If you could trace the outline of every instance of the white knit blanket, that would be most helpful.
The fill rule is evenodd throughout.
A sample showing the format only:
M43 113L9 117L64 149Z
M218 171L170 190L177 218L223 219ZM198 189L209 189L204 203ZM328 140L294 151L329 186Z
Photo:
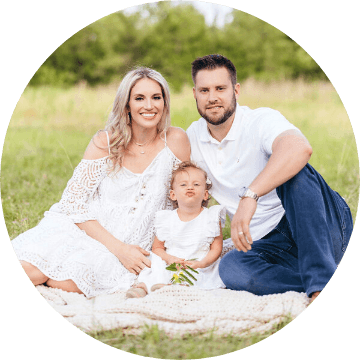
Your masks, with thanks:
M127 329L130 333L137 334L143 331L144 324L151 325L156 324L169 335L178 334L203 332L212 330L219 334L231 334L243 335L253 331L261 332L269 329L275 324L288 316L295 317L307 307L309 300L305 293L287 292L288 293L263 296L257 296L245 291L234 291L226 289L221 289L209 291L183 286L167 286L143 298L137 299L125 299L125 292L119 292L109 295L103 295L88 299L83 295L71 293L41 285L37 288L50 305L74 325L87 332L120 328Z

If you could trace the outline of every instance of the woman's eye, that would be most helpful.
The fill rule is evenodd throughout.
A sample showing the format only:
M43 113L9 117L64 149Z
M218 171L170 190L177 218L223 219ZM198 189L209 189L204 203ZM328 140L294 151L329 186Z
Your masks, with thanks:
M135 98L136 101L143 100L143 98L139 97Z
M163 98L160 96L155 96L154 99L156 100L160 100Z

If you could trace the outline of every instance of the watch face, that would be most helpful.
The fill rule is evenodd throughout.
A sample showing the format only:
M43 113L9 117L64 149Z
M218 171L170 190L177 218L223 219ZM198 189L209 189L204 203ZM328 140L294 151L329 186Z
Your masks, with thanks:
M242 187L239 192L239 196L240 198L244 197L245 193L246 193L247 189L246 187Z

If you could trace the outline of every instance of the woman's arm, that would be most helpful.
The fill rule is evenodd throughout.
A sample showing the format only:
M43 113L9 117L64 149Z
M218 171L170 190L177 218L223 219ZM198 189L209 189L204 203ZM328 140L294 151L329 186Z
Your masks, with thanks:
M137 274L146 267L151 267L150 260L145 256L149 256L149 252L136 245L125 244L116 238L111 234L95 220L91 220L83 223L76 224L80 229L85 231L87 235L93 238L103 244L109 251L115 255L128 271L132 273Z
M181 263L181 265L184 261L185 260L168 254L167 255L166 250L164 244L165 243L161 241L155 236L152 248L152 252L159 256L163 260L169 265L175 262L176 263Z
M198 268L204 268L209 266L215 262L219 257L221 255L223 244L223 238L221 226L221 222L219 223L220 229L220 235L216 237L210 246L210 250L208 254L200 261L185 261L184 264L189 266L195 269Z
M85 231L87 235L102 243L109 251L115 255L128 271L137 275L145 266L150 267L150 260L146 257L150 253L138 246L126 244L117 239L104 228L100 224L97 220L89 220L76 224L80 229ZM84 157L85 160L95 160L108 156L108 148L107 136L105 132L101 132L96 134L89 144L85 152Z

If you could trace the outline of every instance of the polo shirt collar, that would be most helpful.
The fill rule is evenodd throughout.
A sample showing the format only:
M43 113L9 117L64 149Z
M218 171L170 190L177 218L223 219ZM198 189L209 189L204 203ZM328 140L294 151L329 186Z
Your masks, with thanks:
M236 103L236 108L234 120L232 125L228 133L224 139L221 141L233 141L237 139L238 138L239 130L240 122L241 124L242 112L240 106ZM217 140L212 137L207 126L207 123L205 119L201 118L201 124L200 135L199 137L201 142L218 142Z

